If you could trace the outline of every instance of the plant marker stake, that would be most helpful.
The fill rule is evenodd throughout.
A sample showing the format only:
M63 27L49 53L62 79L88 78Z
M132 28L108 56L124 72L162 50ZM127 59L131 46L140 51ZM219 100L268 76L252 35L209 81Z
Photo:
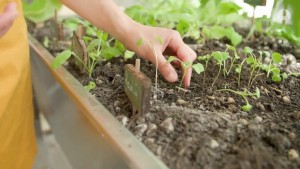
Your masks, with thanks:
M149 112L150 107L151 87L151 81L144 73L140 71L140 59L137 59L136 62L135 66L131 64L127 64L124 68L125 72L125 78L124 84L125 92L129 99L132 105L133 112L132 113L132 118L128 126L132 126L130 125L141 115L143 115Z

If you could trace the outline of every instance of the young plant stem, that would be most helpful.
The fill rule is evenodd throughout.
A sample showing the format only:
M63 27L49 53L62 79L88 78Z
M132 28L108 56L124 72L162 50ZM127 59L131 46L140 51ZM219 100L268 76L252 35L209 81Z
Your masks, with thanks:
M212 84L212 87L214 87L214 85L220 74L222 65L220 63L219 68L219 70L217 75Z
M241 69L239 73L238 80L238 86L240 87L241 76L243 65L246 60L245 58L241 63Z

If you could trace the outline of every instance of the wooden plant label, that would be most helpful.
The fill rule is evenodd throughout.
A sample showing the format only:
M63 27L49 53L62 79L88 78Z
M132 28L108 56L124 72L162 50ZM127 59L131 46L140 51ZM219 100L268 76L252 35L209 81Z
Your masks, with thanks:
M75 63L79 68L81 72L82 73L86 73L86 68L85 70L84 64L87 65L88 63L88 55L85 43L81 38L79 38L75 32L73 32L72 43L72 48L77 57L78 56L81 61L76 58L74 61L75 61Z
M244 0L244 2L253 6L266 6L266 1L268 0Z
M134 111L138 110L138 113L142 115L148 112L150 108L151 87L151 80L143 73L136 69L133 65L129 64L125 65L125 92L127 95L132 104L133 108Z

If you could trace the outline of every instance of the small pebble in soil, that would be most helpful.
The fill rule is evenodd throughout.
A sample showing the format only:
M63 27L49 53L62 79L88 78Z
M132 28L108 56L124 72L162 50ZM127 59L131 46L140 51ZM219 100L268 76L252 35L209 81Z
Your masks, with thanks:
M242 125L248 125L248 121L245 119L241 119L239 120Z
M218 147L219 147L219 143L215 140L213 138L210 142L210 148L214 149Z
M173 119L172 118L168 118L164 120L160 125L164 130L165 131L168 133L175 131L174 130L174 126L172 122Z
M264 105L260 102L256 104L256 107L260 109L261 111L265 111L265 109Z
M120 115L116 117L121 123L124 127L125 126L127 125L129 120L128 117L127 117L124 115Z
M147 136L152 135L150 134L154 133L154 131L158 128L157 125L152 123L153 124L150 124L146 133Z
M116 100L113 104L115 108L119 106L120 102L121 101Z
M235 104L235 100L231 97L228 97L227 99L227 103L230 104Z
M176 103L172 102L171 105L171 107L176 107Z
M187 102L184 100L180 98L177 100L177 103L180 105L185 105Z
M283 96L282 99L283 102L287 104L291 103L290 97L288 96Z
M296 119L296 120L300 119L300 110L299 112L297 111L295 112L294 112L291 114L292 118Z
M288 137L289 135L289 137L292 141L296 138L296 134L292 132L290 133L289 133Z
M255 119L256 124L257 123L261 123L263 120L260 116L256 116Z
M141 125L137 125L134 130L136 131L134 131L135 135L140 136L142 136L144 134L148 127L146 124L139 124Z
M145 120L148 122L150 122L154 120L155 118L153 114L151 113L146 113L144 116Z
M298 160L299 159L299 155L297 151L294 149L290 149L288 153L288 156L289 160Z
M228 110L233 113L235 113L239 110L238 109L235 105L236 104L229 104L228 106Z
M99 78L96 79L96 84L97 86L101 86L104 82Z

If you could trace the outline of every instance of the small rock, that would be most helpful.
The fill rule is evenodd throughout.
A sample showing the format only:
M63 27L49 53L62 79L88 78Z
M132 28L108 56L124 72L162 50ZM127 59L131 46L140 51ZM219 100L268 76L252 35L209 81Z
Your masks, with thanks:
M296 119L296 120L300 119L300 111L298 112L294 112L291 114L292 118Z
M176 107L176 103L172 102L171 105L171 107Z
M125 126L127 125L129 120L128 117L127 117L124 115L120 115L116 117L121 123L124 127Z
M111 63L109 61L105 66L104 64L104 68L109 69L111 68Z
M257 123L261 123L263 120L261 117L257 116L255 118L255 122Z
M120 107L116 107L115 110L118 114L119 113L121 112L121 108Z
M113 104L115 108L119 106L120 102L121 101L116 100Z
M152 144L156 141L155 140L154 138L146 138L144 141L144 143L147 145Z
M172 122L173 119L172 118L168 118L164 120L160 125L167 133L169 133L173 131L174 131L174 126Z
M238 109L234 104L229 104L228 106L228 110L230 110L230 112L235 113L239 110Z
M214 100L217 98L215 96L206 96L209 98L207 99Z
M101 86L101 84L105 83L99 78L97 78L95 82L97 86Z
M260 109L261 111L265 111L265 109L264 105L260 102L256 104L256 107Z
M170 89L168 90L167 90L166 94L173 95L175 93L174 90L175 89Z
M248 125L248 121L245 119L240 119L240 123L243 125Z
M141 124L135 127L135 134L139 136L142 136L144 134L148 127L146 124Z
M155 118L153 114L151 113L146 113L144 116L146 121L149 122L154 120Z
M187 103L185 100L179 98L177 101L178 104L183 105Z
M210 147L213 149L217 148L218 146L219 148L219 144L216 140L212 139L210 143Z
M290 134L288 135L291 140L294 140L296 138L296 134L291 132L292 133L288 133Z
M146 135L150 135L158 128L156 124L150 124L146 133Z
M282 101L287 104L291 103L290 97L288 96L284 96L283 98L282 96Z
M228 97L227 99L227 103L230 104L235 104L235 100L231 97Z
M295 160L299 159L299 155L297 151L295 149L291 149L290 151L289 149L288 156L289 160Z

